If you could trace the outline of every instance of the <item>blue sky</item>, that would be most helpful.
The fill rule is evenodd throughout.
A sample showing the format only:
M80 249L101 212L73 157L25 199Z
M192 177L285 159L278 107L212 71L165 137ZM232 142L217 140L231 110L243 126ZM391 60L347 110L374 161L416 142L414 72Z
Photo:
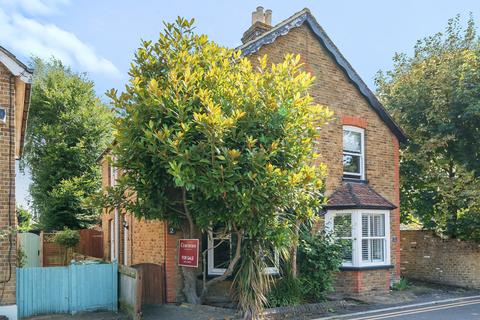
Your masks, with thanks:
M32 54L47 58L53 55L62 59L75 70L88 73L89 77L96 82L96 92L107 102L103 92L111 88L122 89L128 79L127 72L135 50L142 39L156 40L163 27L162 21L173 21L178 15L188 18L196 18L197 32L207 34L211 39L223 45L233 47L237 46L243 33L250 25L252 11L259 5L273 10L273 25L307 6L341 51L367 83L373 88L373 78L379 69L385 70L391 67L391 59L395 52L411 53L416 40L443 30L449 18L460 13L465 20L471 11L478 23L480 15L479 0L421 0L383 1L377 0L298 1L248 0L238 1L190 0L186 1L118 0L77 1L73 0L0 0L0 45L6 47L24 61ZM17 175L17 201L26 205L29 177Z

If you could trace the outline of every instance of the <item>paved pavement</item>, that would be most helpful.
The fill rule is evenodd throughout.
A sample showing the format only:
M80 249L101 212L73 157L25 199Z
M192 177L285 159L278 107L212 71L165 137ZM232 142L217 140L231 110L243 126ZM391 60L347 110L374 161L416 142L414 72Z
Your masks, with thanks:
M462 320L480 320L480 295L475 297L452 299L427 303L413 304L377 310L372 310L364 312L360 312L348 315L334 316L316 319L319 320L341 319L348 320L379 320L383 319L402 320Z

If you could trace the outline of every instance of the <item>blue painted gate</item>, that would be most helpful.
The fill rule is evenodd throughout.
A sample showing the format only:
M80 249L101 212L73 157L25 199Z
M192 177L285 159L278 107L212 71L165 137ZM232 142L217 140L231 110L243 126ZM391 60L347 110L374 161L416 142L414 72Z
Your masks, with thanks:
M74 313L82 311L105 310L117 311L118 303L117 293L118 280L117 263L110 264L96 264L82 265L72 264L67 267L49 267L17 268L17 302L19 317L26 317L44 314L59 313Z

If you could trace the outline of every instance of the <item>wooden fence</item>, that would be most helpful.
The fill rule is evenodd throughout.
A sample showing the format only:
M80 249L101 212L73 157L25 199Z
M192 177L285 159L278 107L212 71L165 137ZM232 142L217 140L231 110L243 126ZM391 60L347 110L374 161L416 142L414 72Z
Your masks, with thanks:
M80 236L80 242L77 248L77 252L87 256L99 258L103 258L103 232L101 231L90 229L83 229L79 230Z
M101 264L79 265L73 264L67 267L35 268L16 268L17 279L16 296L19 314L19 318L54 313L69 313L73 314L84 311L105 310L117 311L118 301L117 291L118 285L117 263Z
M41 256L41 266L46 267L61 266L65 266L68 262L69 258L64 256L67 254L66 248L54 242L54 237L55 233L48 233L42 232L40 236Z
M136 265L130 267L122 266L119 267L119 296L120 308L134 319L140 319L142 307L146 305L159 304L165 304L165 298L164 269L163 265L145 263Z
M69 254L64 247L55 243L54 239L55 233L50 233L42 232L40 236L40 265L44 267L61 266L68 265L73 256L65 256ZM80 238L80 242L74 251L83 255L98 258L103 258L103 232L91 229L84 229L79 230Z

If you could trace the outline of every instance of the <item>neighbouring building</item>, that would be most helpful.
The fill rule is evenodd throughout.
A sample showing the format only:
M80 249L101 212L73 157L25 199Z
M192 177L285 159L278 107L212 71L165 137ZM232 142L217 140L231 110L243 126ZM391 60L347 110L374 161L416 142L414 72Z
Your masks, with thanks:
M324 209L324 228L339 230L338 236L351 243L351 249L346 252L341 272L337 274L335 286L337 291L349 294L358 294L387 291L392 283L398 280L400 276L399 144L407 141L405 135L327 35L307 8L274 26L271 25L271 11L258 7L252 15L252 25L243 35L242 44L238 49L254 63L266 53L270 63L279 63L287 53L300 54L305 70L314 75L316 79L311 89L315 102L329 107L334 113L334 119L321 130L319 145L320 161L328 165L327 194L329 200ZM138 220L128 214L105 212L102 219L105 243L105 259L115 259L124 264L154 263L164 266L166 301L173 302L182 300L182 281L177 263L178 243L181 232L170 229L167 222ZM207 267L208 277L222 274L229 257L230 244L224 243L208 251ZM101 157L104 186L113 185L117 174L114 168L110 167L107 157ZM219 240L213 235L204 235L202 242L215 243ZM277 271L273 267L269 272Z
M27 119L30 101L32 71L12 54L0 45L0 229L3 233L16 226L15 193L15 160L20 158L22 154ZM5 236L0 239L0 292L0 315L5 315L12 319L16 319L17 314L16 301L16 240L13 234L9 236Z

